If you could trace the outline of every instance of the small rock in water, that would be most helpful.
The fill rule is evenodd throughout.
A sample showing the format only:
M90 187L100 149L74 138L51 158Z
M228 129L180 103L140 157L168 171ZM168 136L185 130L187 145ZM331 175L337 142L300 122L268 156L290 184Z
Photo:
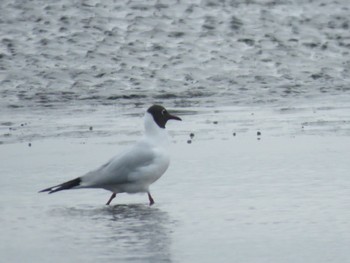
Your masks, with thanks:
M195 133L190 133L190 138L193 139L195 135L193 134Z
M218 124L218 121L213 121L213 124Z
M187 143L190 144L192 143L192 140L187 140Z
M234 131L233 136L236 136L236 133Z
M92 131L93 129L92 125L91 127L90 125L89 130Z
M257 136L261 136L261 132L259 131L257 131Z
M28 146L31 147L33 145L30 143L28 143Z

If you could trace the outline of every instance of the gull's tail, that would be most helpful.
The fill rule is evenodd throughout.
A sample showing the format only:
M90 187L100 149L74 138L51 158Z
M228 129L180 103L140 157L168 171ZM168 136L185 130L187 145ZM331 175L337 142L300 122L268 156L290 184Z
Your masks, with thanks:
M58 185L44 189L38 192L48 192L49 194L57 192L63 190L67 190L75 187L80 186L81 180L81 178L79 177L75 179L74 179Z

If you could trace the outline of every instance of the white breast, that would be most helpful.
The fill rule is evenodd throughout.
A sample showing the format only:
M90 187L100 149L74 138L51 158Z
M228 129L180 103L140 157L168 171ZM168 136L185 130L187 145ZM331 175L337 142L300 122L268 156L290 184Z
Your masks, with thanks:
M151 115L147 113L145 117L145 136L129 150L120 155L113 158L107 163L96 170L89 173L82 178L82 187L97 188L103 188L118 193L125 192L129 193L144 192L149 191L149 186L161 177L168 168L170 161L168 150L169 143L167 134L165 129L160 128L155 124Z

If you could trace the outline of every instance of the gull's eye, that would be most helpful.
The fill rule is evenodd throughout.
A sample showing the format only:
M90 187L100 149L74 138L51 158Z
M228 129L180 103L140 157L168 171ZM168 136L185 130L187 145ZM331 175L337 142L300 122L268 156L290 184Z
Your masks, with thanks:
M165 116L166 110L164 108L161 112L162 115Z

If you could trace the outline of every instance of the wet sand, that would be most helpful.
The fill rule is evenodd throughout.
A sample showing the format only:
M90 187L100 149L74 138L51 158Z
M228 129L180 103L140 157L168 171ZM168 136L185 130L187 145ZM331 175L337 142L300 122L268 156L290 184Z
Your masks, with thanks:
M130 106L150 104L156 101L165 101L172 106L181 107L196 106L251 105L277 102L287 104L292 100L306 100L342 94L349 99L350 68L349 53L349 13L350 5L348 0L330 1L209 1L148 1L144 3L136 1L71 1L63 0L59 2L36 0L24 3L3 0L0 4L1 27L0 32L0 108L18 109L35 108L40 105L45 108L66 107L72 104L83 106L93 104Z

